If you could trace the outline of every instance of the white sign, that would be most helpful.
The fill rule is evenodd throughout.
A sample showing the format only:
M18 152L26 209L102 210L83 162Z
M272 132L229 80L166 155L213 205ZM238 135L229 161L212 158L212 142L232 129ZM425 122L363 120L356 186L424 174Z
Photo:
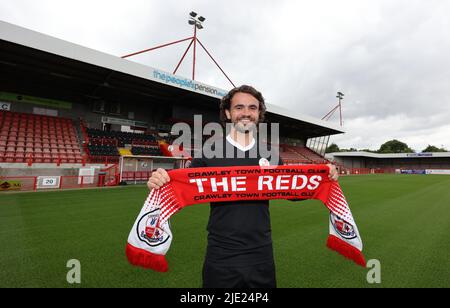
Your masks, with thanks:
M426 174L441 175L450 175L450 170L446 169L427 169L426 172Z
M149 127L148 126L148 124L144 122L125 119L115 118L111 117L107 117L103 116L101 120L103 124L104 123L113 124L117 125L128 126L140 127L145 128Z
M165 72L154 69L152 69L152 72L149 77L153 80L159 82L171 85L172 86L188 90L217 98L221 98L226 95L228 91L217 88L203 84L193 80L185 78Z
M99 167L92 167L88 168L80 168L79 171L78 184L93 184L94 182L95 173L95 169L99 169Z
M11 103L4 102L0 102L0 110L3 111L10 111L11 109Z
M44 178L43 181L42 185L45 186L53 186L57 183L57 179L55 178Z
M55 188L59 188L60 184L60 176L51 176L53 177L45 176L39 176L37 180L37 188L42 189Z

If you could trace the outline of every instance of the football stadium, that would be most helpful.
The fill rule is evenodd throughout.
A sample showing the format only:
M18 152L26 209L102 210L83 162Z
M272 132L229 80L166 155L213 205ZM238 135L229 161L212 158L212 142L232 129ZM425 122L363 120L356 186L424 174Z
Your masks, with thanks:
M107 54L0 21L0 246L0 287L47 287L78 288L99 287L200 288L207 238L207 227L210 208L207 203L186 207L170 219L174 240L166 257L170 265L168 272L162 273L130 265L124 252L130 230L149 193L146 183L154 170L161 168L169 170L186 168L205 140L205 136L195 137L190 146L178 147L172 143L178 136L171 130L175 123L185 123L192 128L199 120L202 126L219 120L219 101L228 91L115 56ZM345 133L340 126L271 104L267 104L266 122L279 124L279 154L286 165L313 165L335 163L341 176L339 181L358 226L364 245L363 253L367 261L367 268L356 265L326 247L328 213L319 200L294 201L270 200L270 207L277 285L282 288L331 287L383 288L398 287L450 287L450 242L446 239L450 229L450 153L384 154L341 152L326 156L325 152L331 136ZM68 277L74 260L79 263L81 280L73 284ZM372 264L378 264L377 280L371 280Z

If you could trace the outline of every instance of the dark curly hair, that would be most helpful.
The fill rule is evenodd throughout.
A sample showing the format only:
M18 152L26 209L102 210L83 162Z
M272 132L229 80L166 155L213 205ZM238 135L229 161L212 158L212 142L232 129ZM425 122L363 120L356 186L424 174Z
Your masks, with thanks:
M226 116L225 109L230 111L231 105L231 101L233 97L236 93L246 93L251 95L256 98L259 102L259 122L263 122L265 117L266 108L264 99L261 93L251 86L247 85L243 85L233 89L228 92L228 94L223 97L220 102L220 120L225 128L226 123L232 122Z

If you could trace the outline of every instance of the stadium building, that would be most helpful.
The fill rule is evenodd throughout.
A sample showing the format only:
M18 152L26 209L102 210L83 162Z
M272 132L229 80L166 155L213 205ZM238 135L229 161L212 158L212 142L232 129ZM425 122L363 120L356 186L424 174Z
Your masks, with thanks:
M203 123L219 122L219 101L227 91L112 55L107 54L4 22L0 22L0 175L4 189L14 189L29 190L116 185L121 181L134 182L145 181L153 169L160 167L169 169L181 167L195 149L184 149L175 153L169 144L175 138L171 134L171 128L174 123L184 122L193 125L195 115L201 115ZM340 127L269 103L267 107L266 122L279 123L281 156L286 163L322 163L326 161L323 155L328 143L329 136L344 133ZM119 158L131 156L135 158L125 160Z
M342 173L360 174L375 173L409 173L450 174L450 152L420 153L401 153L383 154L360 151L361 152L340 152L330 153L326 155L329 160L339 165Z

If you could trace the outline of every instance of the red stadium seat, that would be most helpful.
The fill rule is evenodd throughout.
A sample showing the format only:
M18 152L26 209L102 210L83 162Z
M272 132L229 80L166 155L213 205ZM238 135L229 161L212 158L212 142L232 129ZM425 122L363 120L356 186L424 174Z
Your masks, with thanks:
M14 162L21 163L25 162L25 158L24 153L16 153L14 160Z
M5 162L11 163L14 162L15 157L15 153L7 152L5 156L6 160L5 158Z
M43 162L46 163L51 163L52 158L50 154L44 153L43 158Z
M67 159L70 154L72 155L72 160L77 160L77 155L81 153L77 135L74 123L71 119L32 114L0 111L0 145L1 161L12 162L23 162L29 159L31 155L34 162L49 162L61 159Z

